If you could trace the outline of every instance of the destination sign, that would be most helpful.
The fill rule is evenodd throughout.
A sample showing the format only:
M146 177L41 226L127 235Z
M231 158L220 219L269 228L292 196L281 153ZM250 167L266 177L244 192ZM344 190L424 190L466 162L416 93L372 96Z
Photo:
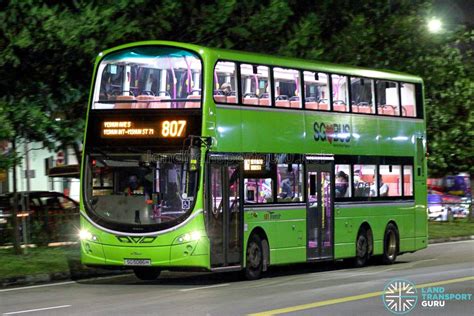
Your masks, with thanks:
M177 138L184 137L186 134L187 120L162 120L155 122L145 122L123 121L103 121L101 125L101 136L104 138Z

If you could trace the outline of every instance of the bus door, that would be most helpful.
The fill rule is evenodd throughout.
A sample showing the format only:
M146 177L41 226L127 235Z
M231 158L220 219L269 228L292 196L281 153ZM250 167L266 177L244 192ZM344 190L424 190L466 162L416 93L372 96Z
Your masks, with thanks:
M209 172L208 191L207 231L210 241L211 267L216 268L230 266L237 266L241 264L242 250L243 219L241 189L242 177L240 163L232 164L210 164Z
M312 156L306 158L307 200L307 258L308 260L333 258L334 234L333 230L334 224L334 196L333 192L334 184L334 158L331 156Z

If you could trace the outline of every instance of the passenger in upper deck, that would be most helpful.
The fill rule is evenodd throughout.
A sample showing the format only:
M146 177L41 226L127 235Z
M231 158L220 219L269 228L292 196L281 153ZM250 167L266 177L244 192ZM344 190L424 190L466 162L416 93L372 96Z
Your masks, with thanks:
M223 83L220 89L222 92L223 90L224 95L229 96L231 95L232 89L231 85L229 83L225 82L226 83Z

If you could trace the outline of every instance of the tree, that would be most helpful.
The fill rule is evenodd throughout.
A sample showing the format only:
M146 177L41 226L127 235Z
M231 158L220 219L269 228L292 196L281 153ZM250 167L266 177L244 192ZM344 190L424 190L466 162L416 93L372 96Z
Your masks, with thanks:
M426 31L424 18L432 11L432 0L407 1L347 0L317 1L249 0L245 1L227 0L205 1L146 0L88 1L39 2L32 0L11 0L0 3L0 67L0 88L11 106L21 99L31 103L41 103L42 109L53 122L49 126L48 135L63 147L74 146L78 156L92 72L92 63L99 52L110 47L134 41L156 39L182 41L212 46L296 57L377 68L386 68L420 75L425 79L427 107L428 138L431 155L429 162L432 174L442 174L447 172L468 171L473 173L472 152L472 106L472 30L455 30L434 36Z

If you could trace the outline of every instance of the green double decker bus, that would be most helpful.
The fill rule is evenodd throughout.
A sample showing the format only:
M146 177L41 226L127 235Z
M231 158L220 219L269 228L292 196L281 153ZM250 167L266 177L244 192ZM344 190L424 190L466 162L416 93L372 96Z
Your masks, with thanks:
M229 271L243 270L248 279L258 279L271 265L350 259L358 266L364 266L372 256L387 264L393 263L398 255L427 247L426 176L426 137L424 116L422 79L412 75L311 61L216 49L168 41L149 41L120 46L100 53L96 61L87 117L81 176L81 243L82 261L85 265L132 268L138 278L148 280L157 278L162 270Z

